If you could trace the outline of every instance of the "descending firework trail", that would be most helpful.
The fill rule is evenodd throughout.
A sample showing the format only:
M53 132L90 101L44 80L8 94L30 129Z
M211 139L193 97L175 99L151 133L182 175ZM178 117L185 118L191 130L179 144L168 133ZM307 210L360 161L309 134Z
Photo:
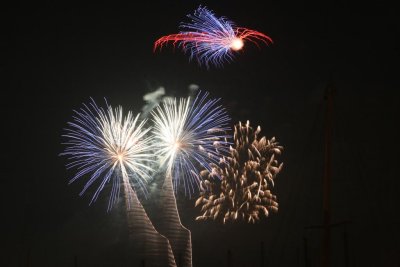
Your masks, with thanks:
M275 155L279 155L283 148L272 138L269 140L264 137L258 138L261 128L259 127L254 131L247 121L246 125L239 124L235 125L234 138L234 146L230 151L230 156L221 158L220 164L214 164L211 172L206 170L201 173L204 180L201 187L202 191L200 196L195 203L202 206L201 210L203 214L195 219L202 220L210 219L226 221L233 221L239 219L249 222L254 222L260 218L260 213L268 217L269 211L277 211L278 207L276 200L276 196L271 193L271 189L274 185L274 178L281 171L282 165L275 159Z
M198 93L192 102L190 97L183 99L170 99L164 102L153 111L154 130L155 142L158 146L160 164L166 168L166 174L162 190L160 194L161 212L157 215L156 226L159 232L167 237L171 244L178 266L192 266L191 239L190 231L182 226L177 208L174 191L182 184L186 194L192 192L199 184L198 168L210 169L209 162L217 161L221 152L227 152L226 131L229 119L224 109L219 106L217 99L207 100L208 94Z
M89 105L85 105L82 109L76 111L73 122L68 123L69 127L63 136L69 140L65 143L67 147L62 155L67 156L70 161L67 168L75 168L79 171L70 181L71 183L87 175L89 179L82 190L81 195L96 182L100 184L95 191L91 203L97 199L99 194L108 182L112 181L112 186L108 209L110 210L117 200L122 181L124 193L129 234L129 238L135 249L135 256L132 260L137 263L141 260L145 260L153 266L176 266L174 260L171 248L167 239L155 230L136 194L132 187L144 189L144 184L147 180L152 169L148 166L152 163L151 138L145 136L149 129L143 129L145 121L138 123L138 114L135 118L130 111L124 118L121 107L114 109L109 105L106 110L99 108L93 100Z
M157 231L164 236L167 237L171 245L173 252L175 261L178 267L188 267L192 266L192 256L191 235L190 231L182 225L178 211L172 181L169 176L165 176L159 188L160 190L155 192L153 196L157 196L157 203L155 208L155 212L151 218Z
M124 183L124 188L125 194L131 196L130 199L135 200L129 203L126 197L125 205L130 207L127 210L127 218L129 235L129 239L132 245L134 257L132 257L130 266L137 266L144 263L148 266L152 266L165 267L163 266L173 267L177 267L171 246L170 241L156 230L147 215L143 207L129 183Z
M225 63L233 60L234 54L242 49L247 41L256 45L260 42L267 44L272 43L272 39L266 35L260 32L241 27L236 27L233 22L223 17L216 17L213 12L204 7L200 7L195 10L194 15L190 14L187 16L191 19L191 23L181 23L181 29L180 33L164 36L158 39L154 45L154 51L170 42L182 48L184 52L189 54L190 59L196 59L200 65L205 65L208 69L210 65L221 66Z

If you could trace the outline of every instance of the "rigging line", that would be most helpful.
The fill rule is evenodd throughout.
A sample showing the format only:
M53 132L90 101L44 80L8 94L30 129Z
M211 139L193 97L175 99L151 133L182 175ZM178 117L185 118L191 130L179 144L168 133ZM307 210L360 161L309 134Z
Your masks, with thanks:
M323 131L323 127L317 127L322 117L325 100L322 96L315 113L311 128L307 136L309 137L302 150L301 155L307 155L307 157L302 157L308 159L319 146L312 146L318 137L318 144L322 143ZM292 203L293 200L298 199L304 199L305 192L306 184L302 178L304 178L304 171L309 164L305 163L300 163L298 160L297 171L292 173L298 174L295 180L296 184L289 187L289 199L288 203ZM288 206L292 208L285 213L283 221L288 223L289 226L296 222L296 220L287 220L291 216L295 216L301 210L293 204ZM289 232L287 233L282 246L279 253L280 257L279 256L278 267L282 261L281 259L285 256L285 251L288 241ZM280 224L276 240L282 232L283 224ZM297 194L292 194L293 188L299 189L295 191ZM314 161L316 161L317 157L314 157ZM298 194L297 198L294 197ZM316 136L314 139L314 135Z

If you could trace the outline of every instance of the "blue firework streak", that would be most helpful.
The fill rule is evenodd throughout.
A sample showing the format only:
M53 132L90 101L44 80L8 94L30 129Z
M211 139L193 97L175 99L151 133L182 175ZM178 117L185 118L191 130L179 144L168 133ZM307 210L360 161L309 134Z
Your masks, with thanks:
M194 13L193 15L190 14L186 16L191 19L193 23L181 23L181 34L186 34L186 32L196 32L206 34L210 40L215 40L212 42L192 42L182 43L184 52L189 54L191 59L196 58L200 64L204 63L209 68L209 62L220 67L225 61L231 61L233 58L233 53L230 47L230 41L236 37L235 32L232 27L234 23L228 20L223 17L217 18L212 11L207 10L205 7L199 7Z
M145 121L138 122L138 114L135 118L130 111L125 117L121 106L114 109L108 104L106 109L98 107L93 100L89 105L84 104L80 110L74 112L73 121L68 123L69 127L65 129L66 133L62 136L68 140L64 143L66 146L65 151L59 155L67 156L70 162L66 165L68 169L76 169L76 173L70 180L71 183L83 177L87 177L88 179L80 195L84 194L88 188L96 184L97 188L92 197L90 204L95 201L107 183L112 182L111 194L108 206L109 211L117 200L119 195L120 187L120 182L129 183L145 192L145 182L150 178L149 174L152 170L151 165L154 160L151 150L151 137L145 136L150 129L143 129Z
M234 53L240 51L244 46L246 40L258 46L258 40L266 44L272 43L272 39L266 35L260 32L241 27L236 27L233 22L224 17L216 17L214 13L206 8L199 6L194 13L186 16L192 21L189 23L181 23L180 27L182 30L177 34L173 34L161 37L154 43L154 50L161 48L169 42L182 47L183 51L189 54L190 59L196 59L200 65L205 65L208 69L210 65L221 67L224 63L232 61L234 57Z
M199 170L204 168L211 171L210 162L218 162L221 156L229 152L229 148L227 140L230 136L227 133L229 129L228 126L230 119L225 110L219 103L219 99L208 99L208 93L204 93L199 92L193 100L190 97L177 99L168 99L155 109L152 113L154 125L155 124L153 132L155 145L158 145L158 154L160 161L160 165L166 167L167 177L173 178L175 192L179 185L183 184L186 195L190 195L199 185Z

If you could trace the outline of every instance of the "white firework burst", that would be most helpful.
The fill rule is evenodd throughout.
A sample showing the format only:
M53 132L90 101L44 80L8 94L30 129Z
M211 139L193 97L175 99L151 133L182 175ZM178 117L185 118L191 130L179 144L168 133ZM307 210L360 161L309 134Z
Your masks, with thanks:
M89 105L84 104L84 107L76 111L72 122L67 123L69 127L65 129L66 133L62 136L68 140L63 143L67 146L61 156L67 156L70 162L66 165L68 169L73 168L77 170L76 174L70 179L70 184L83 176L88 178L80 195L84 194L88 188L95 184L98 186L91 199L90 204L95 201L107 183L112 182L112 186L108 209L109 211L118 199L121 181L130 183L134 187L146 192L145 184L148 180L153 169L151 168L154 158L151 146L152 142L152 138L147 135L150 128L144 129L145 120L139 122L139 113L136 117L130 111L124 117L122 107L113 108L108 104L106 109L98 107L93 100Z
M167 176L171 176L174 183L175 192L182 182L186 196L199 187L199 169L206 169L210 170L210 162L217 162L222 154L228 153L229 148L227 144L227 139L228 123L230 119L225 110L222 106L218 104L219 99L207 99L208 93L200 93L192 100L190 97L177 99L167 99L152 112L153 120L155 125L153 131L155 144L158 148L158 155L160 162L160 166L166 166Z

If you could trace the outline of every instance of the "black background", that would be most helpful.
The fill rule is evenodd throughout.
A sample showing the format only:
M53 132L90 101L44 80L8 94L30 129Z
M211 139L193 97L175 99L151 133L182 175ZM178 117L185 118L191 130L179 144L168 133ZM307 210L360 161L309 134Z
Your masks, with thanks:
M73 266L97 257L101 259L114 250L123 232L123 223L118 222L118 209L106 214L104 200L88 207L89 196L77 197L83 183L66 185L72 173L65 170L65 160L57 155L63 150L61 135L74 110L91 97L100 102L105 96L112 105L120 105L135 112L140 112L144 94L163 85L169 95L186 96L188 84L196 84L222 101L235 122L249 120L255 126L260 125L267 137L276 136L285 149L281 159L286 166L277 179L275 189L280 205L280 211L254 225L238 223L223 226L215 222L194 222L199 210L192 207L195 200L177 196L182 221L192 232L194 266L226 266L227 250L232 252L233 266L260 266L260 243L264 242L265 266L305 266L305 239L309 266L319 264L321 232L317 230L304 230L306 226L322 224L322 206L324 91L329 81L333 81L336 89L334 97L332 206L332 222L349 222L332 229L332 266L345 266L343 234L347 232L349 266L398 266L400 262L399 176L396 170L398 158L399 72L399 27L396 9L384 2L349 4L345 1L294 2L252 1L197 1L181 0L122 4L97 2L93 5L52 4L18 5L2 9L2 41L5 66L1 66L2 80L2 177L1 181L2 211L2 266ZM200 4L206 5L219 16L225 16L242 26L264 32L275 41L271 46L246 46L233 62L221 68L205 69L192 62L179 49L173 50L171 46L154 54L152 50L154 41L161 36L178 32L178 24Z

